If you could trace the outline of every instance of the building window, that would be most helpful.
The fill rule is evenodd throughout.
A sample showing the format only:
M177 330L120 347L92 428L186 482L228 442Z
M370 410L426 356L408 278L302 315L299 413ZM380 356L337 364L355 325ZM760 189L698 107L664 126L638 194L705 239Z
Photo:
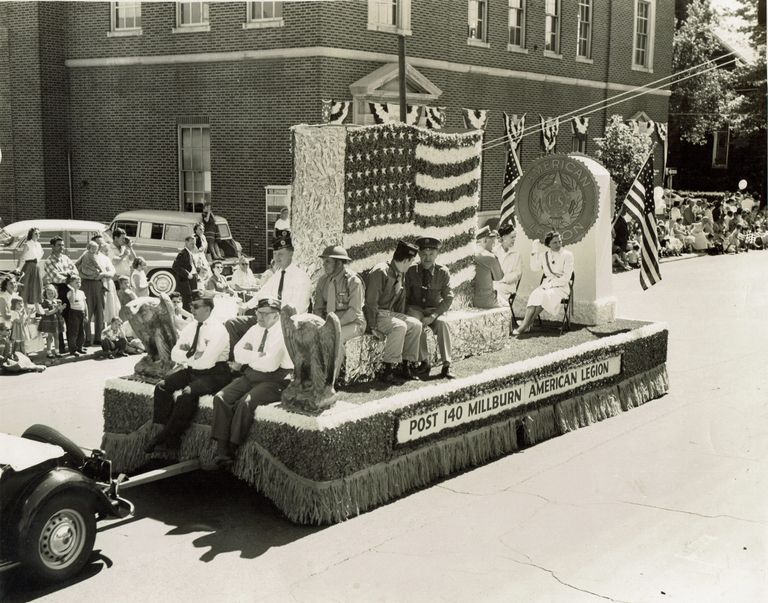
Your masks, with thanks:
M509 46L520 48L525 48L525 0L508 0L509 26L509 38L508 42Z
M577 56L583 58L591 58L592 19L592 0L579 0L578 13L577 51Z
M469 0L468 5L468 39L484 43L487 43L487 8L488 4L487 0Z
M572 137L572 152L576 152L584 154L588 153L587 152L587 141L586 137L581 137L574 134Z
M266 236L267 266L272 261L273 255L273 243L275 239L275 224L280 217L280 213L282 209L291 207L291 186L265 186L266 208Z
M545 0L545 53L560 55L560 0Z
M248 22L283 18L283 1L257 1L248 3Z
M636 0L635 11L633 45L633 61L632 68L636 70L652 71L653 61L654 28L655 16L655 0Z
M411 35L410 24L410 8L411 0L368 0L368 29L402 34L407 35Z
M712 159L712 167L717 168L728 168L729 136L730 132L727 126L725 129L714 131Z
M208 125L184 125L178 127L180 204L181 210L194 212L201 211L205 201L210 201L211 197L210 129Z
M209 2L204 2L185 1L176 3L177 19L177 27L173 30L175 34L184 31L210 31L209 14Z
M110 37L115 37L134 36L142 34L141 23L141 2L110 2L111 24L110 30L107 35Z

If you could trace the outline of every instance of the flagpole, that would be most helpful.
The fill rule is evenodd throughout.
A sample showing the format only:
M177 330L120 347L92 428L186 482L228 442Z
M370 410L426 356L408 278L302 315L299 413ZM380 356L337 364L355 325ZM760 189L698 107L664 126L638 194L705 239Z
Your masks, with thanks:
M398 74L399 86L399 101L400 105L399 110L399 114L400 120L403 124L407 123L406 110L407 112L406 99L406 63L405 59L406 55L406 44L405 37L402 33L398 35L398 62L399 70Z
M631 190L637 180L645 165L653 153L655 149L656 143L653 141L650 150L641 165L641 167L632 182L632 183L627 191ZM622 211L617 211L614 219L611 225L612 230L618 219L621 215ZM624 199L622 202L622 210L624 205Z

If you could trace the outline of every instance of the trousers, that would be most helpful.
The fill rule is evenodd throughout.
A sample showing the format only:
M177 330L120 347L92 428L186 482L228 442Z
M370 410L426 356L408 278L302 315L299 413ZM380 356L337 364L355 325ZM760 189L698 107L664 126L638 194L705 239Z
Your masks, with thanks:
M449 326L442 317L438 317L427 327L432 329L436 336L439 353L443 365L450 364L452 360L451 353L451 339ZM429 362L429 357L426 338L426 332L423 327L419 342L419 360ZM420 320L427 314L423 309L411 306L407 310L408 315Z
M413 362L417 361L419 353L419 343L422 332L422 323L415 318L401 313L384 310L379 310L375 327L379 331L386 336L385 345L382 358L383 363L396 364L404 360Z
M165 425L155 439L171 443L173 447L177 447L183 434L191 423L198 409L200 396L217 392L228 383L231 378L231 372L226 362L220 362L209 369L197 370L184 367L169 374L155 386L154 397L153 422ZM174 401L174 392L181 391Z
M79 310L69 309L67 313L66 324L68 348L70 354L83 348L85 344L85 311Z
M82 279L82 289L85 294L89 313L89 324L86 325L86 337L90 340L90 321L94 320L94 332L92 341L96 342L100 340L101 334L104 327L104 310L105 292L101 280L96 280Z
M243 375L237 378L215 395L213 402L214 413L211 437L216 440L229 442L236 446L241 445L247 438L253 422L256 407L263 404L279 401L283 390L290 382L291 370L279 369L270 373L257 371L246 365Z

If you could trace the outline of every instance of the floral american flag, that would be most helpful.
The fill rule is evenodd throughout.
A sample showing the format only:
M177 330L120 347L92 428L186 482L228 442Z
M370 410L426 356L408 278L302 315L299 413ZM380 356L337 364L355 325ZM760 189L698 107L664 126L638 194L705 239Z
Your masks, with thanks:
M479 201L481 138L479 133L453 134L431 131L398 123L347 129L344 188L345 194L343 242L353 260L351 269L360 271L390 258L398 240L413 240L422 236L431 236L443 241L438 262L446 266L452 274L452 286L458 286L471 279L476 214Z

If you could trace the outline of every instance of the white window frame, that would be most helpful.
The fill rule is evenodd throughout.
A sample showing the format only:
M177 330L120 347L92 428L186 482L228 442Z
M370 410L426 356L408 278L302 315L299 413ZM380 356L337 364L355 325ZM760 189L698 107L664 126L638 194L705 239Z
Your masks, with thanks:
M281 209L286 207L291 210L292 192L292 185L266 185L265 190L265 238L267 261L267 266L269 266L273 258L274 226L275 222L279 218Z
M176 27L172 28L172 33L189 33L210 32L210 2L178 1L176 3ZM201 22L198 24L182 24L182 5L187 4L191 5L196 3L201 5ZM208 10L208 19L202 22L203 6Z
M730 128L726 125L724 130L718 130L713 133L713 138L712 159L711 164L712 168L721 169L727 169L728 165L730 142ZM719 140L724 133L726 141L725 148L725 158L724 163L717 163L717 151Z
M381 22L378 17L380 6L388 1L386 0L368 0L368 16L367 29L373 31L378 31L388 33L394 33L408 36L412 35L411 24L411 0L392 0L396 2L397 18L397 23L394 24Z
M634 0L633 27L632 50L632 70L653 73L655 34L656 0ZM638 49L637 44L639 9L641 3L648 4L649 8L648 20L647 45L645 50L646 56L645 64L640 64L636 62L636 57Z
M246 2L246 20L243 24L243 29L257 29L277 27L284 27L284 19L283 14L285 2L281 0L268 0L257 2ZM255 4L269 4L276 5L280 5L281 11L281 16L255 19L252 16L253 9Z
M593 35L594 13L594 4L593 0L578 0L577 9L577 24L576 47L576 60L580 62L587 62L592 63L592 43ZM589 21L587 22L588 28L588 33L586 39L586 54L580 54L581 37L582 11L583 6L588 7L589 15L588 13Z
M488 6L489 0L468 0L467 45L485 48L490 48L490 44L488 41ZM479 20L481 24L482 37L476 37L472 35L472 22L476 23L475 16L478 12L477 8L482 6L482 15ZM473 12L473 6L475 9Z
M515 52L528 53L526 46L527 0L519 0L520 8L510 6L509 3L512 0L508 0L508 29L507 50ZM512 16L513 12L521 14L520 37L520 44L512 44L510 40L512 25Z
M202 172L204 181L205 181L205 172L209 171L209 189L212 188L212 163L210 153L210 139L211 131L210 124L206 123L192 123L190 124L177 124L177 131L178 176L179 180L178 186L179 194L179 203L180 211L191 211L186 208L184 196L185 191L184 180L184 176L186 172ZM203 164L201 169L195 169L185 170L183 164L184 159L182 141L182 131L185 129L194 129L192 128L208 129L209 133L208 159L209 169L205 171L205 162L203 157ZM205 197L205 189L203 189L204 197L203 202L210 201L211 195L211 191L209 190L207 200ZM194 199L192 211L196 211ZM205 149L204 145L200 148ZM195 188L193 192L197 192Z
M107 35L109 37L117 37L138 36L143 34L142 26L126 28L120 28L118 24L117 13L119 2L110 2L110 30ZM141 18L141 2L124 2L121 4L133 4L134 8L138 9L138 17ZM136 14L134 14L134 19L136 18ZM121 7L125 9L129 7Z
M545 12L544 35L544 56L552 58L562 58L561 49L562 39L561 35L562 31L562 5L561 0L553 0L555 8L555 13L547 13L546 4L547 0L545 0L544 7ZM547 29L547 17L552 17L556 19L556 43L554 49L547 49L548 40L550 33Z

